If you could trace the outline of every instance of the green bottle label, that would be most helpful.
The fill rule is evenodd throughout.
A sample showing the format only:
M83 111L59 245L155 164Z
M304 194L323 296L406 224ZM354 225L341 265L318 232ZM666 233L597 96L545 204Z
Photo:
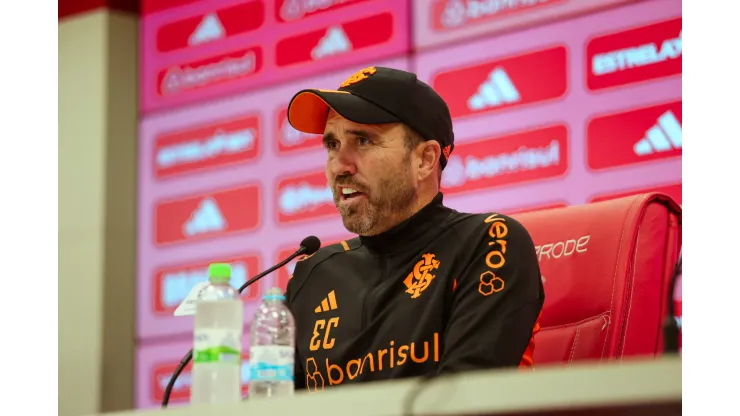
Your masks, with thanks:
M237 331L226 329L202 329L195 332L193 355L193 363L215 363L220 362L240 365L241 339Z

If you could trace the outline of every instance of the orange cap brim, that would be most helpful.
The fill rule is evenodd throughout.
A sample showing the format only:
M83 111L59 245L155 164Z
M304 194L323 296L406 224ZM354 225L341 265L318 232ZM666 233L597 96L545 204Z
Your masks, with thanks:
M344 118L360 124L376 124L396 122L398 118L375 104L365 99L346 91L311 89L307 89L298 92L293 98L289 104L287 117L289 122L295 129L306 133L319 134L324 133L329 110L332 109Z

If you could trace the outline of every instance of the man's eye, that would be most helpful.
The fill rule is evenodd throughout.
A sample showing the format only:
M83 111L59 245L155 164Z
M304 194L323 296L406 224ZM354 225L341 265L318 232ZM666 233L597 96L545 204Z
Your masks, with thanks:
M337 145L336 141L325 142L325 147L330 150L336 149Z
M359 144L362 145L370 144L370 140L368 138L364 137L358 137L357 139Z

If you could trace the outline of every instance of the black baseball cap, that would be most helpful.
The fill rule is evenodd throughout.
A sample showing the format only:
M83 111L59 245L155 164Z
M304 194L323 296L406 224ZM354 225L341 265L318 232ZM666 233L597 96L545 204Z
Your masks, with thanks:
M441 168L445 167L450 154L454 148L454 134L449 109L444 100L427 84L419 80L414 73L390 68L372 66L357 72L344 81L337 90L304 89L294 95L288 107L288 120L296 130L314 134L323 134L330 107L343 117L353 122L363 124L382 124L399 122L405 124L417 132L426 140L437 140L442 147Z

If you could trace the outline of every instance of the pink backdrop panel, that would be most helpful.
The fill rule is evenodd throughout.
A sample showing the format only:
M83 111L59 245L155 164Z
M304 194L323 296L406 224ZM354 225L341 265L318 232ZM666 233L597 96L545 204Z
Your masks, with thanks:
M190 104L283 82L297 80L327 71L402 54L410 49L409 4L408 0L331 0L320 4L305 0L214 0L197 2L146 15L142 24L141 106L144 113L185 104Z
M617 8L515 33L481 39L457 46L421 53L412 62L420 78L431 84L447 101L454 119L457 146L443 175L443 187L450 205L461 209L515 211L528 207L582 204L601 196L618 194L637 189L661 187L681 183L681 127L680 123L681 77L674 67L681 58L681 3L672 1L650 1ZM630 48L648 48L639 62L618 59ZM657 132L658 139L670 138L669 148L649 144ZM588 88L588 78L600 77L598 89ZM610 169L593 170L587 160L594 160ZM617 126L604 116L619 115ZM615 157L605 157L604 148Z
M638 0L549 0L515 1L463 0L414 0L412 10L414 45L415 49L421 50L471 38L520 29L557 20L563 20L584 13L633 2ZM660 0L666 2L675 0ZM680 0L676 0L680 4Z

